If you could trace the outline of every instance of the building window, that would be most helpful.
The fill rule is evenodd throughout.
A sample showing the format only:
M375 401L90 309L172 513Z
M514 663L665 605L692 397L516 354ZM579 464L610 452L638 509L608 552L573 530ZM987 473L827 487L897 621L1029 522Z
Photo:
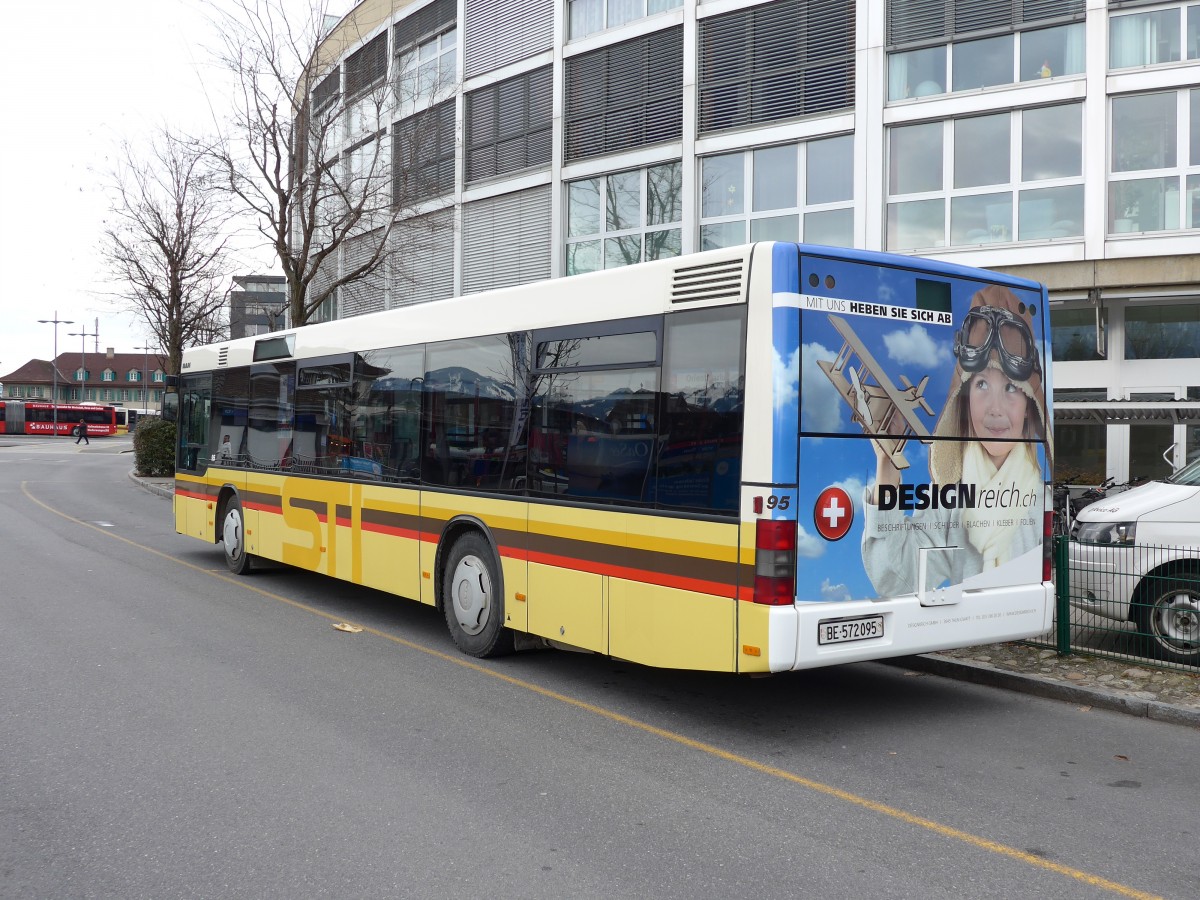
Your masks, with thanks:
M1064 105L896 127L889 130L889 200L887 214L887 245L890 251L1081 237L1083 232L1082 104Z
M398 99L402 101L426 100L455 83L457 72L457 28L451 28L443 33L422 42L400 56L397 86Z
M913 0L892 0L888 5L888 100L898 100L939 95L951 90L960 91L1084 73L1084 20L1086 8L1084 0L1046 0L1036 3L996 3L991 0L961 0L952 4ZM971 39L950 41L983 31L992 32Z
M138 382L142 380L142 376L139 370L134 369L127 372L126 381L129 382Z
M1050 311L1052 355L1053 361L1095 361L1103 358L1097 351L1097 311L1094 307L1074 308L1065 308L1054 306Z
M574 181L567 185L567 219L566 274L571 275L681 255L682 246L682 166L678 161L667 164Z
M386 30L349 56L345 62L346 90L347 96L352 97L380 83L387 76L388 52L388 36Z
M705 250L762 240L801 241L847 247L853 246L853 136L847 135L773 147L768 147L705 158L701 164L701 214L700 249Z
M113 370L109 369L105 369L102 374L102 381L107 382L114 382L116 379L116 374Z
M454 188L455 168L455 103L450 100L396 123L393 129L393 148L392 161L394 206L401 208L451 192Z
M313 92L313 105L319 112L332 104L339 94L340 80L340 67L335 67L330 74L318 82Z
M564 124L565 134L565 157L568 161L680 139L682 134L683 58L682 27L674 27L566 59Z
M550 65L469 93L466 99L466 181L471 182L551 163L552 133L553 77Z
M1111 111L1112 127L1108 233L1139 233L1200 227L1200 89L1113 97Z
M1136 303L1127 306L1125 312L1125 360L1200 359L1200 308L1193 303L1153 304Z
M784 0L701 20L699 33L698 128L703 133L853 107L855 87L854 50L855 4L826 0L804 3L799 0Z
M1113 14L1110 19L1109 69L1146 66L1177 62L1181 59L1181 35L1185 9L1182 5L1175 8L1163 9L1119 15ZM1197 7L1187 8L1189 48L1188 59L1196 52L1193 30L1197 25L1193 14Z
M75 371L75 380L79 382L86 382L90 377L87 370L80 368Z
M575 39L610 28L614 28L644 17L682 6L682 0L568 0L569 38Z

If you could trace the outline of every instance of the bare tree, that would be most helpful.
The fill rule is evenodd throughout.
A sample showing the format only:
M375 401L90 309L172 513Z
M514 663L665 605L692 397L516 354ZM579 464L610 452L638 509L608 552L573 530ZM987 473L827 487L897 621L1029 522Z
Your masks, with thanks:
M235 0L211 7L224 41L216 53L220 65L235 77L234 113L211 152L224 185L254 218L257 231L274 250L286 281L290 322L296 326L308 323L341 288L367 279L380 284L387 260L399 258L421 240L420 228L396 228L397 222L419 223L417 204L431 196L428 179L445 157L443 145L449 139L452 160L453 118L449 128L431 101L438 99L445 79L390 78L388 28L365 43L361 39L389 17L384 3L360 5L328 32L325 3L314 2L303 22L284 10L283 0ZM340 62L347 48L363 44Z
M159 344L168 373L178 374L183 349L223 335L224 282L226 278L226 226L230 217L225 196L203 164L203 157L190 143L164 129L143 158L128 144L123 145L121 156L107 178L113 196L112 217L105 227L101 252L114 285L116 302L145 322L153 339Z

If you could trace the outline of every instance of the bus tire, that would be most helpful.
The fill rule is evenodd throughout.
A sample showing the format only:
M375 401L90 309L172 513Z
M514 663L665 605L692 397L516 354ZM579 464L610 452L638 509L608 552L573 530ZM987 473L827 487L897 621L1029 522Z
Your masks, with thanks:
M1181 578L1160 579L1152 589L1139 591L1141 602L1135 602L1136 620L1143 644L1142 653L1149 658L1191 665L1200 664L1200 579L1193 577Z
M252 569L252 556L246 551L245 520L240 500L235 496L231 496L225 505L222 519L220 536L223 546L226 566L231 573L240 576L247 575Z
M442 605L449 631L456 646L464 653L479 658L499 656L513 651L513 633L504 626L505 617L502 589L494 554L489 544L479 532L471 531L455 540L448 555L442 579Z

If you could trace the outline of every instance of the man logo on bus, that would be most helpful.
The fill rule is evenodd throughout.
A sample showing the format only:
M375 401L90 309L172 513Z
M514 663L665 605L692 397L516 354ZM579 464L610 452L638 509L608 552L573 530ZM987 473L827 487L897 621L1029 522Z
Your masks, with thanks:
M840 487L832 486L822 491L817 498L814 508L814 523L817 531L824 539L832 541L840 540L849 532L854 516L853 505L848 493Z

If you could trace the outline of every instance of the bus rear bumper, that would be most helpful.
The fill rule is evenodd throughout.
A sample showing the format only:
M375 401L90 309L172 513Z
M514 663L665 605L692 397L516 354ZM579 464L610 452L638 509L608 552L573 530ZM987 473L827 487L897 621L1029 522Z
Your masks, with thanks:
M1048 632L1053 626L1054 588L1049 582L1025 586L966 591L958 603L935 606L922 606L915 595L876 601L853 601L837 604L796 602L793 607L780 608L781 615L772 617L770 671L796 670L1027 638ZM788 633L795 640L790 653L785 649ZM784 631L776 637L775 629Z

